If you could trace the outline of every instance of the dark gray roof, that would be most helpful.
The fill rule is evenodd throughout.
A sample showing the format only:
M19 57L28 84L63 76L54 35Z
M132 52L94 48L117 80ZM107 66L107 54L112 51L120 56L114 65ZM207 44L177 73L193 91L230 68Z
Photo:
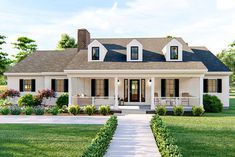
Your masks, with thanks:
M193 51L197 56L203 63L207 68L209 72L228 72L230 71L229 68L226 67L216 56L205 47L191 47L191 48Z
M67 65L77 53L77 49L67 49L63 51L38 51L30 55L26 58L11 68L7 73L28 73L47 72L63 72L65 67L67 66Z

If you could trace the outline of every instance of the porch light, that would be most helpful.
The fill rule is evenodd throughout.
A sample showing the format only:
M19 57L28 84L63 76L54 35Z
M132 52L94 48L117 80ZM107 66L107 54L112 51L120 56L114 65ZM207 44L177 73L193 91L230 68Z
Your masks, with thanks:
M150 86L152 82L152 81L150 78L149 83Z
M118 79L117 82L118 86L120 83L120 81Z

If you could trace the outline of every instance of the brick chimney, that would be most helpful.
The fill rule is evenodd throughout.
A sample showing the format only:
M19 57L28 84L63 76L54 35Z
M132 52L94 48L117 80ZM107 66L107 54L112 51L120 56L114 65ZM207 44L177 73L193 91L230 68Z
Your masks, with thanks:
M77 37L78 41L78 51L81 49L87 49L88 46L90 42L90 33L85 29L78 29L78 39Z

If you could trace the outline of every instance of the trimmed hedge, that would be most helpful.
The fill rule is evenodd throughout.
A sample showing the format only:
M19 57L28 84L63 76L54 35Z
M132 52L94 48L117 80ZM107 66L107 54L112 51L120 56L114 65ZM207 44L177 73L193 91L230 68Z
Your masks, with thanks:
M155 110L156 114L163 116L167 114L166 113L167 111L165 106L161 105L159 106L157 106Z
M203 97L203 106L205 110L205 112L210 112L215 113L222 112L223 108L223 104L222 104L220 99L216 96L211 95L207 94L206 93Z
M171 157L169 156L176 157L182 157L182 154L181 154L179 149L175 142L175 140L172 136L167 128L162 121L162 119L157 115L155 115L151 120L151 125L152 131L156 141L158 147L162 157Z
M182 106L174 106L173 109L174 115L178 116L182 116L184 113L184 107Z
M202 116L205 110L204 110L203 106L193 106L192 111L193 115L196 116Z
M87 147L82 156L83 157L100 157L104 156L111 140L116 129L118 124L118 121L116 116L111 116L106 123L100 130L97 134L95 138L92 140L91 144Z

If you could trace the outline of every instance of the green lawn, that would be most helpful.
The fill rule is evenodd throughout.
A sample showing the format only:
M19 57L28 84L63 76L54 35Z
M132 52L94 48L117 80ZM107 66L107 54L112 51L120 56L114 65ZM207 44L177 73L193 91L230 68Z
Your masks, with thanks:
M11 157L15 156L30 157L34 156L41 157L39 156L48 157L67 157L67 156L71 157L80 156L83 152L85 147L89 145L91 141L95 136L98 131L103 125L61 125L39 124L41 125L35 124L0 124L0 157Z
M167 125L173 135L177 139L177 144L182 152L183 156L188 157L213 157L230 157L235 156L235 97L230 99L230 103L231 107L227 110L225 110L221 113L208 113L201 117L197 117L185 116L181 117L171 116L163 116L162 119Z

